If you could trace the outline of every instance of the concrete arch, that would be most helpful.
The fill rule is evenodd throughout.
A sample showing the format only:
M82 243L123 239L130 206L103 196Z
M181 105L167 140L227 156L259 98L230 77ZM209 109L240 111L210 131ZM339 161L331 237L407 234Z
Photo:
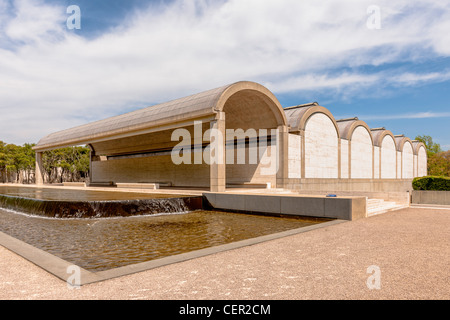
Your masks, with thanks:
M395 136L397 147L397 178L404 179L410 179L414 178L414 151L412 142L409 138L402 135Z
M426 151L426 147L424 143L416 140L412 140L413 150L415 155L418 155L420 148L424 148L425 152Z
M370 127L364 122L355 117L355 118L339 120L337 121L340 132L341 139L348 141L348 177L355 179L372 179L374 176L374 146L373 139Z
M376 155L378 147L379 157L379 179L396 179L397 175L397 149L396 144L395 137L392 132L383 128L378 128L376 129L372 129L372 134L374 141L374 150Z
M253 82L243 81L231 85L222 92L215 104L214 111L224 119L224 125L222 129L236 134L226 137L226 166L225 175L227 183L235 185L242 184L268 184L281 186L287 174L284 163L288 161L284 153L287 152L287 121L282 107L278 100L268 89L261 85ZM271 163L276 160L278 165L263 165L269 158ZM274 137L275 131L278 136ZM278 152L278 157L274 156ZM251 162L251 158L256 160Z
M304 151L305 159L304 178L339 178L339 132L335 121L330 112L324 108L319 106L315 106L307 110L302 116L299 123L300 132L303 132L304 142Z
M414 140L413 142L412 140L414 155L414 177L419 177L426 176L428 172L427 169L427 152L425 144L419 141Z
M284 109L289 127L289 173L292 177L313 178L339 178L339 132L335 118L330 111L314 102L312 103L290 107Z
M404 144L408 142L411 144L411 149L412 147L412 141L410 138L406 137L403 135L394 135L395 139L397 148L397 151L402 152L403 150Z
M255 82L241 81L231 85L224 90L218 98L217 102L213 108L215 112L225 112L226 116L227 128L242 129L259 127L264 128L275 128L288 125L285 113L280 103L273 93L263 86Z
M282 107L275 96L265 87L254 82L243 81L140 109L124 114L53 133L41 139L34 148L39 156L44 151L66 146L83 144L90 145L95 149L95 153L104 157L108 161L95 161L91 169L95 181L109 181L129 183L143 181L162 182L177 186L209 187L216 191L225 189L227 177L239 177L242 182L251 182L260 177L258 163L254 167L246 166L244 170L239 170L226 174L225 139L215 138L214 134L220 132L224 138L227 129L272 129L278 129L276 138L277 143L266 147L268 155L276 154L277 162L273 174L268 174L262 177L264 183L267 178L274 185L279 181L281 186L286 175L284 152L287 152L287 121ZM180 143L172 139L172 133L177 129L184 130L191 140L189 145L194 146L192 152L182 153L188 155L183 163L173 163L170 151ZM204 135L209 132L209 141ZM187 166L193 163L197 166Z
M391 131L384 128L374 128L376 129L371 129L371 131L373 139L374 146L376 146L381 147L384 139L387 135L391 136L392 140L394 140L394 144L395 142L395 137L393 133Z
M303 106L299 106L289 107L284 109L287 119L288 124L290 128L290 132L303 132L305 129L306 123L311 116L316 113L321 113L325 115L330 119L334 126L337 133L339 139L340 135L339 130L336 120L330 111L324 107L317 104L317 103L307 105Z
M337 120L337 124L339 129L341 139L352 140L353 133L356 129L357 127L361 126L365 128L369 134L371 140L371 144L374 145L374 143L371 130L367 123L355 117L350 119Z

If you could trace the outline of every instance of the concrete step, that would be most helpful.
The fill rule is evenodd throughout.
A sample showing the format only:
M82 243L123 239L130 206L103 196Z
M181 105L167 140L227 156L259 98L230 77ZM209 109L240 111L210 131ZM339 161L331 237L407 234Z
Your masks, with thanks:
M401 204L394 202L390 201L386 201L382 199L367 199L367 216L372 216L378 214L385 213L391 211L397 210L408 207L409 206L405 204Z

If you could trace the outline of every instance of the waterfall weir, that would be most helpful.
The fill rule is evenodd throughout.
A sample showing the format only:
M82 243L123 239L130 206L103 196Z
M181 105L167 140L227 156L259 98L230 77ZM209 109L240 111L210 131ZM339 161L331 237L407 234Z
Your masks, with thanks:
M95 194L96 191L92 191L64 190L65 198L58 199L54 195L58 191L41 189L33 193L31 188L23 188L27 190L18 187L13 189L9 188L0 188L0 208L9 209L22 212L29 214L55 218L90 218L113 217L121 217L143 215L178 213L192 211L202 208L202 196L186 196L168 195L165 199L161 194L153 195L151 194L141 195L141 198L133 198L134 194L102 193ZM105 200L106 194L110 198L117 195L120 200Z

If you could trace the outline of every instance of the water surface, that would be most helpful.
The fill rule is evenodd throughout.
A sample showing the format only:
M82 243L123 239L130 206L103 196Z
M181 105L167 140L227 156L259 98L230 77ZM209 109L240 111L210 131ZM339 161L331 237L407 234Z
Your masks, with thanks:
M99 271L146 261L214 246L316 224L330 220L310 218L275 217L225 212L206 211L146 216L107 218L75 219L68 219L46 218L23 214L0 208L0 231L57 256L65 260L91 271Z

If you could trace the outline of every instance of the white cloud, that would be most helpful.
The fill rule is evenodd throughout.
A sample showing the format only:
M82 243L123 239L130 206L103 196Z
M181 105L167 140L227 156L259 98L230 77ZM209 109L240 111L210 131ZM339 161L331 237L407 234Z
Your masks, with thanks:
M17 0L12 7L4 0L0 0L0 47L0 111L11 115L0 119L0 138L13 142L36 141L48 133L132 109L190 94L240 80L251 80L263 83L276 93L304 90L333 90L347 94L357 94L373 86L386 85L408 86L449 79L449 73L441 72L421 74L408 71L391 77L386 81L387 72L365 73L358 70L361 66L415 61L425 56L450 55L450 47L448 39L450 5L428 0L417 0L413 6L408 0L394 1L378 0L382 15L382 30L370 30L366 27L368 0L316 1L279 0L275 1L246 0L213 1L199 0L180 0L162 7L152 6L127 18L124 25L93 39L84 39L65 29L66 10L60 6L45 4L40 0ZM344 72L330 72L344 67Z
M450 117L450 112L434 112L429 111L425 112L408 113L402 114L394 114L390 115L386 114L380 115L362 115L358 117L362 120L387 120L410 119L414 119L437 118L445 118ZM344 118L346 117L341 117Z
M62 21L64 21L64 17L61 14L62 10L60 6L48 5L41 0L16 0L12 9L13 16L8 17L6 26L3 30L6 37L13 41L24 42L35 42L45 38L46 39L57 38L62 36L62 31L60 27ZM4 8L3 11L8 7L4 1L0 8Z

